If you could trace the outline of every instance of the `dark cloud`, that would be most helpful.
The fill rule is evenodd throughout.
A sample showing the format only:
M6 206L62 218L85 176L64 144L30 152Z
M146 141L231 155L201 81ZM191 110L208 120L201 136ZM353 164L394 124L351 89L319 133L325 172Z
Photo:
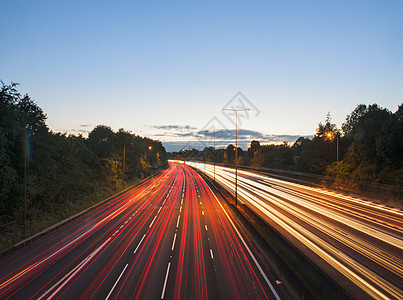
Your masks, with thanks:
M168 141L163 142L168 152L192 148L203 149L214 145L214 140L216 147L222 148L235 143L235 129L215 129L214 123L212 126L205 126L206 130L196 130L197 127L186 125L150 125L148 127L160 130L162 131L152 135L153 137ZM300 137L299 135L270 135L258 131L245 129L240 128L237 133L238 135L238 144L241 148L246 149L248 148L252 140L258 140L261 144L280 143L285 142L292 143ZM173 139L170 142L169 139Z
M190 125L151 125L150 127L155 129L170 130L194 130L198 128Z
M85 133L89 133L90 131L89 130L77 129L70 129L69 132Z
M236 133L235 129L231 129L233 130L227 130L205 131L199 131L197 134L201 136L214 138L214 135L216 139L225 139L223 140L229 139L235 137L235 133ZM238 134L238 139L263 139L267 136L257 131L242 129L238 129L237 135Z
M228 133L223 129L224 134L220 137L219 130L216 133L215 142L213 138L214 132L207 132L203 139L202 133L197 133L192 137L197 139L178 141L172 141L162 142L167 151L170 152L193 148L202 150L206 147L211 147L215 144L215 148L226 148L230 144L235 144L235 130ZM262 144L269 144L286 142L291 143L295 142L301 135L268 135L252 130L242 130L240 136L238 130L238 146L245 150L249 147L252 140L258 140ZM302 136L306 138L312 138L312 136Z

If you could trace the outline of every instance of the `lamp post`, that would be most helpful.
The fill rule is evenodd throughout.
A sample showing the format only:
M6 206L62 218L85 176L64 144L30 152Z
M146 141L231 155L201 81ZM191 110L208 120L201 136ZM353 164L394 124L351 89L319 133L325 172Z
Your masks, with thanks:
M237 158L237 137L237 115L238 111L248 111L252 110L248 108L238 109L228 109L224 108L221 110L233 111L235 112L236 126L236 138L235 155L235 206L237 206L237 167L238 163Z
M146 149L145 153L146 153L145 157L146 163L147 165L147 149L150 151L152 150L152 146L151 145L147 147L149 148Z
M336 136L336 160L337 163L336 168L336 188L339 189L339 156L339 137L337 133ZM328 131L327 136L329 139L333 137L333 133Z
M216 161L215 163L216 158L215 149L215 130L213 130L213 153L212 157L213 161L213 181L215 184L215 165ZM209 132L207 129L205 132Z
M213 131L214 140L213 153L213 162L214 174L214 178L213 182L215 183L215 162L216 158L215 147L215 131Z
M125 143L123 146L123 190L125 187Z
M145 155L145 160L147 163L147 150L146 148ZM152 146L148 146L148 150L152 150Z
M27 181L26 177L27 171L27 143L27 133L25 133L26 135L24 143L24 223L24 237L26 233L26 212L27 208L26 203L27 194L26 191Z

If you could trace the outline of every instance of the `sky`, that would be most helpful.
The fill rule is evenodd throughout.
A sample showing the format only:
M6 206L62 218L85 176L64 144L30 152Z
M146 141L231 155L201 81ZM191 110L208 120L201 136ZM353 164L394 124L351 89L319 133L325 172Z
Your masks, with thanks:
M1 1L0 20L0 79L6 84L18 81L20 92L29 94L48 115L47 125L54 131L85 135L99 124L109 125L115 130L123 128L136 134L161 140L169 152L200 144L212 145L214 137L207 133L217 131L215 139L218 145L234 144L235 116L231 111L221 111L225 107L231 109L253 109L239 112L238 122L240 145L244 147L254 138L263 143L293 141L299 136L313 136L319 122L324 122L329 111L333 122L340 127L349 113L359 104L377 104L394 112L403 101L403 0L277 1L272 0L214 1L31 1Z

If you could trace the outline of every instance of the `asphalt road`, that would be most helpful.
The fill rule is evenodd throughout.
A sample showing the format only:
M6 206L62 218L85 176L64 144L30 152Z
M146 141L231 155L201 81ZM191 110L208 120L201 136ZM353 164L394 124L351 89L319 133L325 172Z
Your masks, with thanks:
M255 172L238 170L238 191L239 199L281 234L289 240L335 280L355 298L396 299L403 299L403 215L402 211L360 199L333 192L275 179ZM234 191L234 169L201 163L187 162L214 178L230 191Z
M31 244L0 259L0 299L178 299L281 299L274 287L224 208L201 177L190 167L173 163L167 170L69 223L45 235Z

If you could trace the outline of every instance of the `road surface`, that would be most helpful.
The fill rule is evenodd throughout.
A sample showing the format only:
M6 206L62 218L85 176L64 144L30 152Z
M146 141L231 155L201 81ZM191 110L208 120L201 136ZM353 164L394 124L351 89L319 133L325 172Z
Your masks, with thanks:
M354 296L359 296L358 288L370 297L378 299L403 299L403 215L402 211L337 193L279 180L254 172L242 170L238 170L238 197L258 215L311 258L315 260L319 265ZM234 169L201 163L186 162L213 177L230 191L234 191Z
M0 299L129 299L273 299L281 299L264 271L223 207L201 177L190 167L173 163L167 170L69 223L49 233L27 246L0 259Z

